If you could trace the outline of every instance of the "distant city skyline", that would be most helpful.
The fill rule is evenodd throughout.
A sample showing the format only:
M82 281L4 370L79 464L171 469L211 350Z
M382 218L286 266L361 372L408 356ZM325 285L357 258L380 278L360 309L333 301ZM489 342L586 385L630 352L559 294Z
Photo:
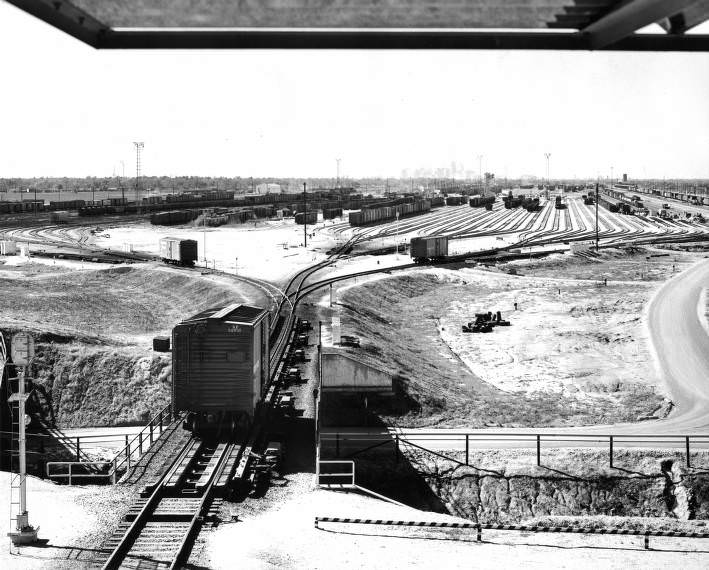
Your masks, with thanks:
M463 164L461 177L473 178L480 172L478 156L482 155L482 169L504 179L530 175L546 178L546 153L550 153L550 178L605 178L625 172L632 178L709 178L709 53L681 53L425 51L224 51L104 52L94 50L0 0L0 52L3 56L3 88L0 92L0 178L42 176L109 176L114 172L135 176L134 141L144 141L143 170L144 175L177 175L336 178L339 158L341 178L397 177L404 171L447 169L452 163Z

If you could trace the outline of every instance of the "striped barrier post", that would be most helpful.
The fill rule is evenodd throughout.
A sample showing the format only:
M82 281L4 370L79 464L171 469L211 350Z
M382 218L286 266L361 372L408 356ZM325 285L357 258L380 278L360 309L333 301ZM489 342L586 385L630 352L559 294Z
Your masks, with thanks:
M315 517L315 528L320 528L318 523L323 522L354 524L363 524L387 526L421 527L432 528L463 528L476 529L476 538L478 542L482 542L482 530L514 531L606 535L643 536L645 549L649 549L649 537L698 538L709 539L709 532L655 531L608 528L591 528L556 526L548 526L513 524L440 522L414 521L333 517Z

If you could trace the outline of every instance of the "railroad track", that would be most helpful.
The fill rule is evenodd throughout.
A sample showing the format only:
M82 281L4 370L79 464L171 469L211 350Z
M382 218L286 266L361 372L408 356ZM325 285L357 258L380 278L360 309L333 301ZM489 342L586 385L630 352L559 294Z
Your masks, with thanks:
M174 569L182 567L186 563L195 537L202 525L217 515L220 504L217 492L226 490L228 481L224 474L230 459L234 460L240 449L236 444L225 442L210 442L194 437L187 441L170 467L154 484L148 486L143 496L133 504L120 526L104 546L105 551L96 561L103 564L102 569L135 568Z

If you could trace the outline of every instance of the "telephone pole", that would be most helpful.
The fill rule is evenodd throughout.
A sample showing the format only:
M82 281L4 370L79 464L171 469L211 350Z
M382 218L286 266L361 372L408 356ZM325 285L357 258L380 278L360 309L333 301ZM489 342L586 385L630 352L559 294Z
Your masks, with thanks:
M598 213L599 185L597 181L596 185L595 214L595 222L596 244L596 253L599 249L599 234L598 217Z
M307 249L307 208L306 185L306 181L303 184L303 198L304 210L303 214L304 230L304 245Z

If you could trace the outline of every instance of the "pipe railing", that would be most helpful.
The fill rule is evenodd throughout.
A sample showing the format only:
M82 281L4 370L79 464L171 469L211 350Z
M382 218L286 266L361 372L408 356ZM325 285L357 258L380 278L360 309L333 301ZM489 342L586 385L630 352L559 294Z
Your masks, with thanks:
M103 478L110 479L112 483L116 483L120 471L126 471L131 468L132 462L140 458L149 448L171 422L172 407L169 403L162 409L136 434L131 439L129 434L122 434L118 437L124 437L125 445L117 451L113 458L107 461L80 461L80 440L92 438L94 443L110 441L115 442L117 435L109 436L102 434L72 437L66 436L53 436L41 434L32 434L38 437L44 437L58 447L57 441L65 440L70 441L76 446L77 460L48 462L46 466L47 477L55 479L62 478L67 478L70 485L73 478ZM49 466L68 466L68 471L60 473L52 473ZM91 467L109 468L103 472L91 472ZM76 468L89 469L89 473L75 473Z
M378 433L336 432L320 432L320 445L334 448L336 458L343 452L348 458L391 442L397 457L401 445L410 445L465 465L469 465L471 445L479 449L522 448L535 449L537 466L541 466L543 449L578 447L592 447L607 448L609 453L609 467L613 467L614 452L618 447L666 450L680 450L685 457L686 466L691 467L691 454L693 449L697 451L709 450L709 434L625 434L621 433L609 434L589 434L550 432L520 432L516 433L504 432L406 432L401 430L390 432L385 431ZM453 452L464 452L465 461L440 453L444 451Z
M115 482L117 472L125 466L125 470L131 469L133 455L137 452L138 458L142 457L144 445L146 451L162 433L164 429L171 421L172 405L169 403L155 415L143 429L131 439L126 435L125 438L125 446L117 452L112 461L111 474Z

